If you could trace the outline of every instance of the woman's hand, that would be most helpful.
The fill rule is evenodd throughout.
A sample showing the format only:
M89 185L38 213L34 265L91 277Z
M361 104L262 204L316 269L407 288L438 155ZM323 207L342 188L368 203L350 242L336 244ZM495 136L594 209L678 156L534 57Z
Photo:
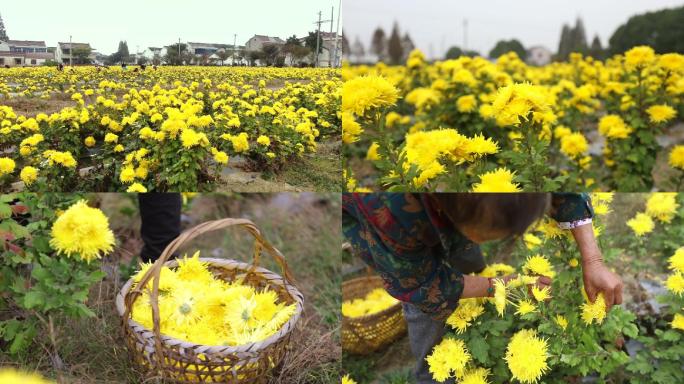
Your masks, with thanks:
M622 303L622 292L623 284L621 278L607 268L603 262L601 253L594 236L592 224L587 224L574 228L571 230L582 256L582 263L584 288L590 301L594 302L598 293L602 292L604 296L607 311L609 311L613 305Z
M613 305L618 305L622 303L622 294L623 284L621 278L607 268L602 261L589 261L583 263L583 274L584 288L590 301L594 302L599 292L602 292L606 303L606 310L609 311Z

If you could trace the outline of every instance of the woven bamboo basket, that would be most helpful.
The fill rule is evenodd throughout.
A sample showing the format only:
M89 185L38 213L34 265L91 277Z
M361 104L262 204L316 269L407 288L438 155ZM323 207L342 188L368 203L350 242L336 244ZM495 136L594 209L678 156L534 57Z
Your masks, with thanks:
M160 257L136 285L131 278L123 287L116 299L117 310L122 319L126 343L134 363L149 377L162 377L166 382L185 383L237 383L242 384L265 383L273 370L279 366L289 348L290 339L303 310L303 296L295 286L288 267L282 254L263 238L257 227L250 220L226 218L201 224L184 232L168 245ZM176 260L167 260L182 246L202 233L235 226L245 230L255 238L252 264L227 259L201 258L216 277L230 282L239 280L258 289L267 288L276 292L281 302L296 305L296 311L277 333L262 341L238 346L217 346L199 345L160 334L158 300L160 272L163 265L173 268L179 266ZM151 279L150 299L153 318L153 329L146 328L131 318L133 303L143 294L143 289ZM283 277L257 265L263 250L276 260L282 271Z
M398 303L382 311L366 316L351 318L342 316L342 347L347 352L360 355L368 354L387 346L405 334L408 329L403 314L401 304ZM343 282L342 287L343 300L346 301L364 297L375 288L383 288L383 280L378 276L365 276Z

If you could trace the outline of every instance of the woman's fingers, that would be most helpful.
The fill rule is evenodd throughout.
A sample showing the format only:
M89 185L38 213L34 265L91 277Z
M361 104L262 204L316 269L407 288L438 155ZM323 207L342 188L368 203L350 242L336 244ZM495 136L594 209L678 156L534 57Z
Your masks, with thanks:
M622 298L622 292L623 288L622 284L619 284L615 289L615 304L619 305L622 304L623 299Z

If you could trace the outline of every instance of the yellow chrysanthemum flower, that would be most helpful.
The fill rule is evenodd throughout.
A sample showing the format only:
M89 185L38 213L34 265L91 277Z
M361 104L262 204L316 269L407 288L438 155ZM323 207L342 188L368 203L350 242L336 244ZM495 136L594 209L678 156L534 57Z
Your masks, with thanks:
M627 221L627 225L632 229L637 236L641 236L645 234L649 233L653 230L655 225L653 221L650 216L644 213L637 213L635 217Z
M100 258L102 253L108 253L112 251L115 242L114 235L109 226L108 219L101 210L87 206L86 200L81 200L70 207L61 215L57 219L52 225L50 245L58 251L70 257L76 255L89 263L96 258Z
M682 330L684 330L684 315L678 313L676 314L675 314L673 319L671 323L672 328Z
M601 324L604 320L606 316L606 306L604 297L602 292L597 294L595 302L591 303L587 297L586 303L582 305L582 319L587 325L591 325L594 321L598 324Z
M674 254L668 259L669 264L668 268L684 274L684 247L680 247L680 248L676 250Z
M551 264L548 259L541 255L535 255L527 258L525 263L522 268L526 273L531 274L549 277L552 278L556 275Z
M669 165L675 168L679 169L684 170L684 145L676 145L671 151L669 155Z
M461 378L465 373L466 364L471 360L471 356L467 349L465 344L462 340L450 338L444 338L438 345L434 347L432 353L425 359L429 367L429 371L437 382L443 382L452 377Z
M517 192L521 191L519 184L513 182L515 173L505 168L497 168L496 170L480 175L480 183L473 184L473 192Z
M39 375L35 373L26 373L15 370L11 368L2 368L0 371L0 383L7 384L49 384L54 383L43 378Z
M363 116L370 110L394 105L398 97L398 91L389 81L382 77L378 76L361 76L345 82L342 88L342 111L350 112L358 116Z
M561 152L573 159L574 159L583 155L588 151L588 143L586 139L582 133L578 132L576 132L563 136L560 140L561 147L560 148Z
M664 104L665 105L655 105L650 107L645 111L648 113L650 121L656 124L669 121L673 119L676 115L676 110L668 105Z
M668 277L666 281L666 288L675 294L680 295L684 294L684 273L680 272L676 272Z
M547 349L548 348L546 340L538 337L536 331L527 329L519 331L510 339L506 352L505 359L513 377L523 383L536 383L546 372L549 368L546 360L548 356Z
M680 205L676 202L677 196L677 192L671 193L664 192L660 193L653 193L646 202L646 214L664 223L670 223Z

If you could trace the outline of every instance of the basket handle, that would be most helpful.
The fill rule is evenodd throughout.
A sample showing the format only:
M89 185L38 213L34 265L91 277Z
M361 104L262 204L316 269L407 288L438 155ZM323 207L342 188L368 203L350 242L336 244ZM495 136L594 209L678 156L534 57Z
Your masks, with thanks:
M265 250L273 257L280 267L285 279L290 283L294 282L291 273L283 255L264 238L254 223L246 219L225 218L217 220L205 222L183 232L167 246L160 256L143 276L136 286L125 299L124 314L123 319L127 322L135 298L142 294L142 290L152 278L153 287L150 296L153 318L153 329L155 336L155 347L157 354L157 363L162 364L161 353L162 349L161 344L160 319L158 301L160 273L163 266L175 251L198 236L204 233L233 226L238 226L248 231L254 238L254 253L251 267L247 274L253 273L259 264L261 251Z

